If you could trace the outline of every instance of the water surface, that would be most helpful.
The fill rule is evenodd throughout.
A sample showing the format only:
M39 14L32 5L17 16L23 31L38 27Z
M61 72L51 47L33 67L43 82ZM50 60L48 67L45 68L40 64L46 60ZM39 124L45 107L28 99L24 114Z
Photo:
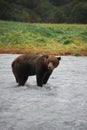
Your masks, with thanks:
M87 130L87 57L62 56L59 67L55 69L48 82L47 85L43 86L43 88L37 87L36 83L36 79L35 76L29 78L25 86L23 87L17 87L14 76L13 76L11 68L11 64L15 57L19 56L17 55L3 54L0 54L0 130Z

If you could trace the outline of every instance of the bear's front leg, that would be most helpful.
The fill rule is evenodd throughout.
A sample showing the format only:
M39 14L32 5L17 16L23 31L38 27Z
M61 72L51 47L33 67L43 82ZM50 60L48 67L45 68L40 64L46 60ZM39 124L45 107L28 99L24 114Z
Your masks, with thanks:
M46 84L52 72L53 71L49 71L45 73L43 79L43 84Z
M42 87L43 85L43 75L39 74L36 75L37 81L37 86L38 86Z

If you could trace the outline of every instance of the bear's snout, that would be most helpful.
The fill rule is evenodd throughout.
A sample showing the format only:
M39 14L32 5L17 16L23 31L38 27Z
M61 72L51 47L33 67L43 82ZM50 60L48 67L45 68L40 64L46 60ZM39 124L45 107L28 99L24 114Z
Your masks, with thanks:
M48 69L51 70L55 69L54 68L54 66L52 62L51 61L48 65Z

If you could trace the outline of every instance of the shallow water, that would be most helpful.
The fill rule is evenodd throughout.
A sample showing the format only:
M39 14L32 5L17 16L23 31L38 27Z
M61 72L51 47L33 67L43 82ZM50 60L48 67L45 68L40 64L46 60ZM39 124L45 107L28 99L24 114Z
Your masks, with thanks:
M62 56L59 67L55 69L49 80L47 84L41 88L36 86L36 80L35 76L29 78L25 86L23 87L17 87L14 76L13 75L11 69L11 63L17 55L0 54L0 130L87 130L87 57L80 57L66 56Z

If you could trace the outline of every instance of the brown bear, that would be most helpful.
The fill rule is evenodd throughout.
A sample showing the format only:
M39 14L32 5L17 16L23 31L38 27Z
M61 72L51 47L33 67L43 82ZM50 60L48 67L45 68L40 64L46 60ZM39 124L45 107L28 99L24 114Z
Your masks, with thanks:
M23 86L27 80L29 75L30 76L36 75L37 83L38 86L42 87L43 84L46 84L51 74L54 69L55 68L57 67L61 58L62 57L58 57L49 55L45 55L41 56L29 54L23 54L25 55L21 55L16 58L12 63L12 70L15 77L16 81L17 82L19 86Z

